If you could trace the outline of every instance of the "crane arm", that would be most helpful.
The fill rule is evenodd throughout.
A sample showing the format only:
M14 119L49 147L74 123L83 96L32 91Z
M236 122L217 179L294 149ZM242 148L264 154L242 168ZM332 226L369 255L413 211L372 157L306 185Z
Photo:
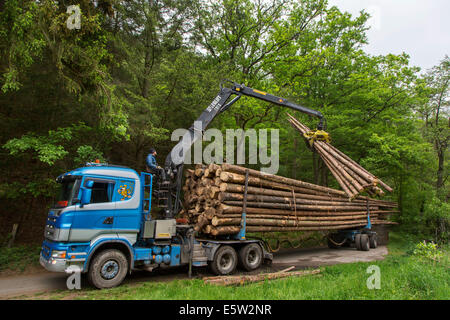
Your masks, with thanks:
M233 84L231 88L221 86L221 89L219 93L208 107L203 112L190 128L177 145L172 150L167 157L165 163L165 168L168 169L180 164L184 158L183 150L186 151L197 139L200 135L195 134L196 129L203 132L214 118L219 114L225 111L241 97L242 95L273 103L279 106L290 108L294 110L299 111L312 116L318 117L320 120L317 130L322 130L324 117L321 112L307 108L289 101L283 98L272 95L268 93L229 81ZM236 95L233 99L227 103L227 102L232 95ZM191 145L186 145L187 142Z
M252 97L265 101L273 103L280 106L290 108L294 110L299 111L312 116L318 117L320 120L318 127L318 131L323 129L323 121L324 117L321 112L293 103L283 98L275 96L271 94L255 89L241 85L235 84L233 90L238 94L242 94L247 96Z
M165 162L165 177L158 188L165 189L164 196L167 201L165 214L166 218L172 218L179 212L179 196L181 189L183 167L185 154L195 142L203 133L212 120L219 114L225 111L240 98L244 95L264 101L270 102L280 106L290 108L319 118L318 130L322 130L324 117L319 111L310 109L291 102L283 98L272 95L268 93L226 80L226 82L233 84L229 87L224 87L222 82L220 87L220 91L208 107L206 108L167 156ZM228 101L233 94L234 98ZM195 131L199 131L197 135Z

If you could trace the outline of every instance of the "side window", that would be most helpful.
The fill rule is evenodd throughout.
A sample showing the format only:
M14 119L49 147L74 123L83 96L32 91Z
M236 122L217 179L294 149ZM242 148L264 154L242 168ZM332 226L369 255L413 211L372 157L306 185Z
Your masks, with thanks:
M92 179L88 179L94 181L94 184L92 188L92 192L91 199L90 203L101 203L112 202L115 183L114 181L100 180Z

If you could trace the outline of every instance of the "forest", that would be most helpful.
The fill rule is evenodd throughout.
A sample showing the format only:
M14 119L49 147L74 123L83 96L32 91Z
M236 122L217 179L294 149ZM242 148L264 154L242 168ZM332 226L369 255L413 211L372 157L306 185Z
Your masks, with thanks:
M138 171L145 170L145 158L152 146L158 150L158 161L161 165L175 143L170 135L177 128L188 128L217 95L221 81L227 79L280 96L324 114L333 145L391 186L395 190L382 199L398 201L400 213L391 216L405 232L420 234L436 241L448 240L450 217L449 148L450 136L449 101L449 56L443 56L440 63L427 71L412 65L408 53L376 55L366 53L369 13L362 11L356 16L332 6L325 0L153 0L56 1L5 0L0 6L0 243L7 241L14 224L18 224L17 243L38 243L42 241L47 212L57 193L56 176L96 159L110 163L128 166ZM286 109L254 99L242 98L209 125L224 132L228 129L280 129L279 175L336 188L340 187L316 153L310 151L297 131L289 125ZM315 127L317 120L304 114L293 112L294 116L310 127ZM79 27L74 21L70 5L77 5L80 10ZM258 169L257 163L247 166Z

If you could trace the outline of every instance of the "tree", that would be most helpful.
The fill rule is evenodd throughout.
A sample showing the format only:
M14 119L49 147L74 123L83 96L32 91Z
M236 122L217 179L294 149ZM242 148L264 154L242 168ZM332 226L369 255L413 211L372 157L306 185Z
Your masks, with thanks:
M436 189L441 198L445 196L450 197L448 190L443 190L448 177L448 173L445 164L446 156L448 152L450 137L450 120L449 116L450 98L449 82L450 76L450 58L447 55L439 64L428 71L424 78L429 91L429 100L422 110L425 110L425 121L426 133L432 142L434 146L438 159L438 167L436 175Z

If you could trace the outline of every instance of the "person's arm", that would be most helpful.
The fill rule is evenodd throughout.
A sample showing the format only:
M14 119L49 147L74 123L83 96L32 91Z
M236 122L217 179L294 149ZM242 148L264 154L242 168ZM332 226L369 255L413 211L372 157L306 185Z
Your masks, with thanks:
M150 169L155 170L157 167L157 165L155 157L153 155L149 154L146 161L147 165Z

